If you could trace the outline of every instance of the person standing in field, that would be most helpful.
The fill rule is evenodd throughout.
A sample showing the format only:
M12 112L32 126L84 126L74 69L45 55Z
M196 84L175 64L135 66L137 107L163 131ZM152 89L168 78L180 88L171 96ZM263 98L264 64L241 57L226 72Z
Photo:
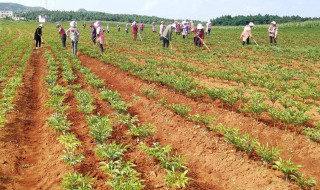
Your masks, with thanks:
M65 47L66 47L66 33L64 29L61 25L62 24L57 24L56 26L59 30L60 38L61 36L62 46Z
M212 24L210 20L209 19L206 25L206 34L209 35L211 34Z
M96 21L94 25L96 29L96 35L98 44L99 43L100 51L102 54L104 50L103 46L104 42L104 30L101 26L101 22L100 21Z
M164 29L165 31L165 24L164 26L165 22L163 21L162 20L159 28L159 36L161 40L162 40Z
M136 41L138 31L138 27L135 21L132 23L132 30L133 36L133 40Z
M270 25L268 30L269 34L270 43L271 45L274 44L276 45L277 43L277 39L278 29L277 25L275 21L272 21Z
M110 32L110 28L108 22L106 28L108 34Z
M156 25L154 21L152 24L152 30L154 34L156 31Z
M71 23L70 21L70 26L71 26L66 32L67 37L69 32L70 33L70 37L72 46L72 52L75 56L77 53L78 40L80 35L80 34L77 28L77 23L76 21L72 21Z
M202 24L200 23L198 24L196 29L194 29L194 44L199 47L202 47L203 45L202 39L203 40L205 36L204 28Z
M86 23L84 21L83 26L85 30L86 27Z
M90 24L90 28L92 29L91 34L91 38L93 43L96 44L96 27L95 29L94 24Z
M42 32L43 24L39 24L39 25L36 29L34 36L34 40L36 41L36 48L34 49L37 49L41 47L42 39Z
M141 21L139 26L140 28L140 34L142 34L143 33L144 25Z
M186 21L183 21L181 27L182 25L182 34L184 40L188 34L187 29L187 25Z
M118 21L117 26L118 32L120 32L120 23Z
M188 39L189 29L189 23L186 22L185 27L186 32L186 36Z
M126 25L125 30L128 35L129 32L129 23L126 23Z
M176 25L171 24L167 26L164 31L163 34L162 38L163 42L163 47L167 47L168 49L171 39L172 39L172 35L173 29L175 26Z
M255 25L251 22L249 24L245 26L244 30L241 35L240 38L242 38L242 45L248 44L246 45L250 44L250 37L253 37L252 33L252 29Z

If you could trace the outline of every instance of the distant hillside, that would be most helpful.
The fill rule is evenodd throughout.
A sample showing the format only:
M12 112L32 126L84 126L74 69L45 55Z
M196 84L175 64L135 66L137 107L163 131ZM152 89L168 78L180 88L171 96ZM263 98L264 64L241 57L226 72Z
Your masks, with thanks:
M15 12L21 12L38 11L45 11L46 9L42 7L30 7L15 3L0 3L0 10L9 10Z

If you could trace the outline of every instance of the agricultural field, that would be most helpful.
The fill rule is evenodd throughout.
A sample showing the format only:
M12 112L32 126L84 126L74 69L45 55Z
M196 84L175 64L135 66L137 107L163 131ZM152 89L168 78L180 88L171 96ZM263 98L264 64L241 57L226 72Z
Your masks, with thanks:
M33 35L38 23L32 22L0 22L0 107L0 189L116 189L120 190L161 189L219 190L230 189L252 190L299 189L320 189L320 40L320 22L313 22L279 25L278 46L269 46L267 26L257 26L252 30L258 45L242 46L240 37L243 27L214 27L211 35L204 39L210 50L193 46L193 33L185 40L179 35L173 34L172 49L163 49L157 33L152 33L151 26L147 26L141 36L143 40L133 41L131 31L126 35L123 22L119 33L113 23L110 33L105 33L105 52L101 54L98 47L91 42L91 28L83 29L79 21L80 37L77 56L71 55L70 38L67 49L63 48L55 23L45 23L43 30L44 47L34 50ZM69 23L62 23L63 28L68 29Z

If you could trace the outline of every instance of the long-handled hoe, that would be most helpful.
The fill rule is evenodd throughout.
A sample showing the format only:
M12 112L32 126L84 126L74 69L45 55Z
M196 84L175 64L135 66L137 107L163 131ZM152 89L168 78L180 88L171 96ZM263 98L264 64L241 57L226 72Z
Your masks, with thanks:
M205 43L200 37L198 37L200 40L208 50L209 51L211 51L207 45Z
M142 38L139 32L138 34L140 39L142 42Z
M259 46L254 38L252 37L253 40L257 46Z

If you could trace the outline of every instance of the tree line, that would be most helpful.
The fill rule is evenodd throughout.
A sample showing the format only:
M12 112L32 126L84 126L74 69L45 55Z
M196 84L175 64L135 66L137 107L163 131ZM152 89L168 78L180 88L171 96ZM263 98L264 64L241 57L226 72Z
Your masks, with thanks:
M48 16L51 20L53 22L60 22L73 20L82 21L92 21L99 20L103 21L122 22L130 22L130 23L134 21L138 22L142 22L147 24L151 24L153 22L160 23L160 21L164 21L168 23L175 20L171 19L163 18L152 16L139 15L131 14L113 14L98 12L93 12L89 11L85 12L71 11L31 11L33 12L17 13L17 15L21 17L25 17L28 20L38 20L38 15L44 14ZM201 21L197 21L195 22L199 22Z
M30 11L32 12L17 13L18 16L24 17L28 20L37 20L39 15L43 14L48 15L52 22L60 22L73 20L82 21L92 21L96 20L118 22L134 22L132 21L147 23L145 24L150 24L153 22L160 23L160 21L164 21L168 23L174 19L163 18L152 16L139 15L131 14L112 14L100 12L82 11L84 12L76 11ZM220 26L242 26L247 24L250 22L254 22L254 24L268 24L274 20L279 23L297 22L301 22L313 20L320 20L320 18L316 18L295 16L285 16L281 17L277 15L263 15L259 14L257 15L239 16L235 16L227 15L211 19L213 25ZM196 21L193 23L199 23L202 21ZM183 20L177 20L181 22Z
M234 16L229 15L218 17L214 19L212 19L213 25L222 26L242 26L247 24L250 22L254 22L254 24L269 24L273 21L280 23L297 22L301 22L315 20L320 20L320 18L316 18L295 16L285 16L281 17L277 15L267 15L269 14L264 15L258 14L259 15L239 16Z

